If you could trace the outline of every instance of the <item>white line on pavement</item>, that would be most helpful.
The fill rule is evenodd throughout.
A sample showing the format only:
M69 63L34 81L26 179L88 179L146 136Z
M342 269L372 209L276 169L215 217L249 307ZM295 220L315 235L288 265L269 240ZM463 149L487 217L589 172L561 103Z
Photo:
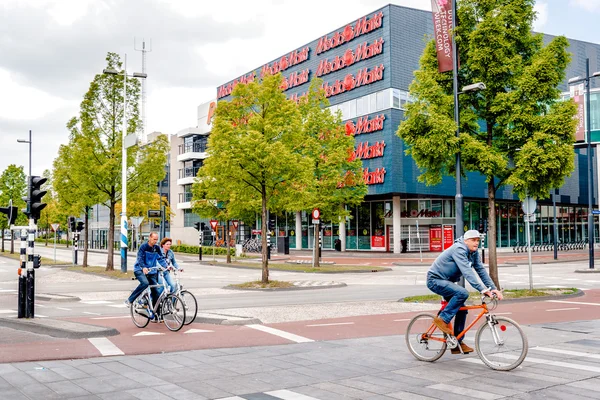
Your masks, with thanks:
M504 312L500 313L494 313L494 315L510 315L513 313L511 312Z
M71 309L67 308L60 307L56 307L57 309L67 311L71 311Z
M83 314L94 315L102 315L101 313L85 312L83 312Z
M102 356L124 355L124 353L107 338L103 337L97 338L89 338L90 343L100 352Z
M115 319L128 318L130 318L130 316L112 316L110 317L99 317L91 318L89 319L96 320Z
M579 302L572 301L558 300L557 300L546 300L546 302L561 303L568 304L581 305L585 305L600 306L600 303Z
M341 323L333 323L321 324L317 324L305 325L308 327L316 327L327 326L346 325L350 325L355 323L353 322L345 322Z
M0 314L4 314L17 313L17 311L15 310L0 310Z
M294 392L287 390L277 390L275 391L265 392L265 394L276 397L280 399L287 400L318 400L318 399L295 392Z
M35 307L45 308L48 307L48 306L40 304L37 304L36 302Z
M579 357L583 357L596 359L600 359L600 354L596 354L566 350L557 349L545 347L534 347L530 349L533 350L542 351L561 354L574 356Z
M244 325L253 329L258 330L278 336L289 340L295 342L300 343L309 342L313 342L314 340L300 336L287 332L273 328L261 325L255 324Z
M99 300L92 300L88 301L83 301L80 303L85 304L95 305L102 304L107 304L112 303L111 301Z
M574 307L576 308L566 308L550 309L545 310L548 312L561 311L573 310L577 310L581 309L578 307Z
M525 357L525 362L538 363L542 364L574 369L587 371L594 372L600 372L600 367L596 367L587 365L583 365L565 362L542 359L529 357ZM497 353L492 356L510 359L516 359L519 357L515 355ZM480 359L470 358L468 359L463 359L460 361L473 362L477 362L482 363Z
M412 320L409 318L405 318L407 319L402 319L392 320L395 322L399 322L408 321Z

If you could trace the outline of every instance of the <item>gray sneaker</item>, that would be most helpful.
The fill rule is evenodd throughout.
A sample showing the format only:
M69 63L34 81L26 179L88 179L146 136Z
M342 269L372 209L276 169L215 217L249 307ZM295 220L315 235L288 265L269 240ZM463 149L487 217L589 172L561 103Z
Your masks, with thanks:
M126 307L130 307L131 305L131 304L127 298L124 302L124 303Z

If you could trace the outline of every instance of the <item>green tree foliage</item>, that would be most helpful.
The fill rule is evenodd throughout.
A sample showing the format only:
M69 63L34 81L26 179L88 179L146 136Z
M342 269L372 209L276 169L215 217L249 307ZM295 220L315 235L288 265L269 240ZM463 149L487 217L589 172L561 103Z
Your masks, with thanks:
M26 208L26 203L22 198L27 196L27 192L28 186L26 174L24 172L23 166L18 166L11 164L5 169L0 177L0 205L4 207L8 206L10 200L12 200L12 205L18 208L18 215L15 224L23 226L28 224L26 215L20 211ZM0 232L2 232L2 246L1 251L4 252L3 230L9 228L6 214L0 213ZM14 253L14 231L11 237L11 254Z
M460 98L460 139L455 136L452 72L439 73L434 41L427 43L410 89L414 102L407 107L406 120L399 127L398 134L406 143L408 152L423 171L419 179L430 186L440 182L443 175L454 175L455 156L460 150L463 170L483 173L487 180L488 208L488 240L490 251L490 274L495 283L499 285L496 252L496 191L504 185L513 185L513 189L522 199L527 195L539 198L548 198L551 189L559 187L574 168L575 104L571 101L559 101L558 85L565 79L565 70L570 60L567 40L560 35L544 46L541 35L532 33L532 23L535 17L534 0L463 0L458 3L457 43L459 50L459 86L482 81L487 87L485 91L463 94Z
M123 75L114 75L96 74L81 104L79 116L73 118L66 124L70 134L69 146L61 146L59 156L55 162L55 180L60 177L57 190L64 199L70 198L76 202L70 203L82 212L85 207L98 203L106 205L109 209L107 270L113 270L113 248L116 205L121 199L122 195L121 160L123 112L127 113L127 133L132 134L138 130L140 123L138 105L141 85L137 79L130 79L127 83L127 109L124 108L123 88L124 82ZM165 167L169 146L167 136L161 135L154 141L144 146L133 146L127 150L127 194L156 192L156 184L165 177ZM123 74L122 63L118 55L114 53L108 53L106 60L106 68L116 70ZM79 197L81 201L75 201Z
M303 196L313 179L313 162L302 154L305 143L302 126L302 116L296 103L287 99L280 87L283 78L279 75L267 76L260 82L236 85L230 102L219 102L208 145L209 156L199 171L194 188L193 199L201 213L210 212L209 201L225 202L228 218L247 216L249 212L260 212L263 232L267 232L267 211L275 212L286 209L295 197ZM262 281L268 283L268 268L266 235L262 235Z
M43 201L48 205L41 211L40 218L37 224L39 229L45 231L46 247L48 244L49 237L52 230L51 224L58 223L64 228L68 213L65 213L59 206L57 195L53 186L53 177L50 170L44 170L42 176L46 178L47 180L41 188L47 192L43 199Z

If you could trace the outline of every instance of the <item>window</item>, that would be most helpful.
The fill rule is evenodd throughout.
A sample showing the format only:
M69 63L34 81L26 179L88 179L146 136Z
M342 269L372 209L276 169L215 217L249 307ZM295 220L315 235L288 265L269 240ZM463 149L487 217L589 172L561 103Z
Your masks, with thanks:
M348 102L347 102L349 105L349 112L348 119L353 118L355 118L357 115L357 100L355 99Z

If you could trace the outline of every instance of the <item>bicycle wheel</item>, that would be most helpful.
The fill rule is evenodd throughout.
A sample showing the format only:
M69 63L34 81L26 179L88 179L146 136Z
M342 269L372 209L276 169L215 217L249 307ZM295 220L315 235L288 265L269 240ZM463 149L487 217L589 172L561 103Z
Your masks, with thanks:
M184 324L186 316L186 311L182 301L179 297L173 294L168 294L164 299L161 304L161 314L165 325L169 330L173 331L177 331L181 329Z
M476 333L475 339L476 351L483 362L489 367L495 370L508 371L513 369L520 365L524 360L528 351L528 340L520 326L513 320L509 318L492 316L492 324L486 322L480 326Z
M192 293L187 290L182 290L178 295L182 301L186 311L186 315L184 324L187 325L191 324L195 320L197 313L197 301L195 297Z
M133 323L139 328L143 328L147 326L150 320L148 316L147 309L148 305L148 297L146 293L142 296L137 298L130 306L130 312Z
M422 313L415 316L409 323L406 333L405 338L408 349L418 360L430 362L438 360L444 353L447 347L444 337L444 333L439 330L433 323L435 315L427 313Z

